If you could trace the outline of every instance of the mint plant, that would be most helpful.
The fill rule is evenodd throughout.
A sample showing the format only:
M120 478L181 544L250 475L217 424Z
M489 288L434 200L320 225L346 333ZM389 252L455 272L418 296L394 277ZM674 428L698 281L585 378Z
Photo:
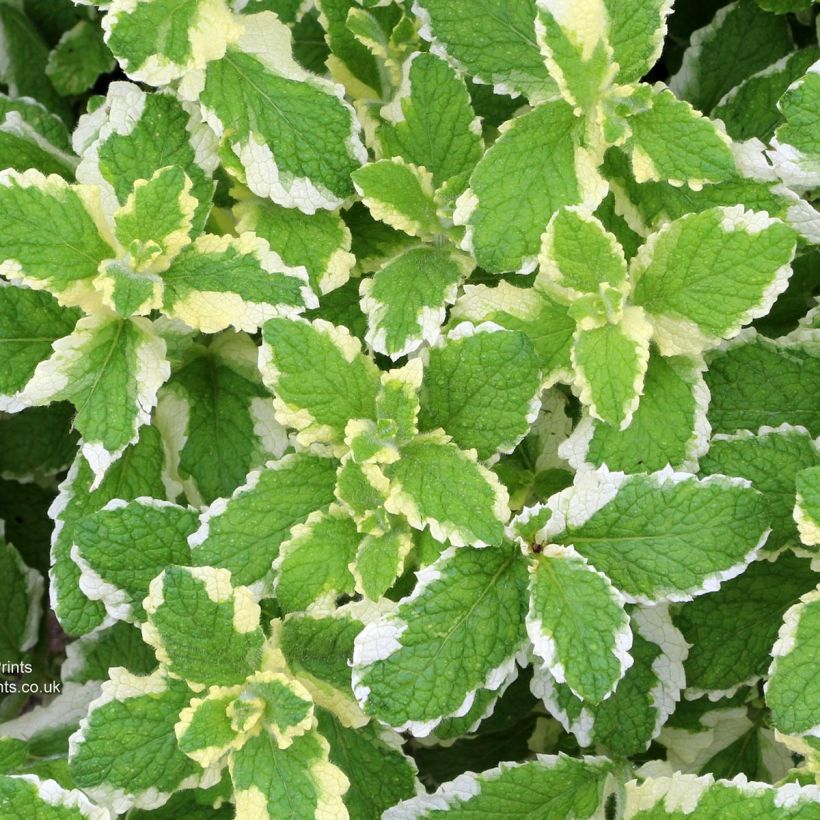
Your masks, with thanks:
M634 818L815 817L820 811L820 693L817 686L820 518L820 56L818 12L812 0L577 0L110 0L0 2L0 522L0 562L6 587L0 606L0 810L2 818L390 820L442 817Z

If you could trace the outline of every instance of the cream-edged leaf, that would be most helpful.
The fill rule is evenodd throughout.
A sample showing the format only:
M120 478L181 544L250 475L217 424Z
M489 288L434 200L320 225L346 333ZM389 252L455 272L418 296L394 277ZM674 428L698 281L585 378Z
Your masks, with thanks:
M524 820L531 817L555 818L562 817L596 817L600 815L612 789L611 772L612 764L603 757L584 756L579 759L561 755L538 755L536 759L521 763L504 762L495 768L480 773L468 772L443 785L433 793L419 796L401 803L384 814L385 820L418 820L437 817L446 814L458 818L491 816L500 809L508 820Z
M772 819L810 817L820 799L819 787L812 785L802 786L795 782L776 787L760 782L751 782L742 774L732 780L716 779L710 774L700 776L676 773L665 777L650 777L640 784L633 779L626 784L625 817L629 820L650 820L678 815L696 820L708 820L715 817L726 816L726 812L741 812L743 816L753 816Z
M83 437L82 451L92 468L98 483L112 463L120 457L127 446L137 441L140 428L147 423L157 400L157 392L170 375L170 366L166 358L166 343L156 332L152 323L145 318L121 319L106 311L80 319L71 335L54 343L52 355L38 365L20 397L25 404L36 406L62 400L71 401L77 410L74 425Z
M524 619L526 592L526 563L517 549L509 545L485 550L449 548L436 563L421 571L414 593L400 602L397 611L367 625L356 639L353 660L353 689L364 711L401 731L408 730L419 737L428 734L444 717L460 714L471 707L477 689L500 687L514 668L515 658L525 640Z
M402 515L414 529L422 530L428 527L436 540L459 546L498 546L503 538L503 527L509 516L508 493L495 475L477 462L475 450L462 451L441 430L421 435L401 449L399 460L385 468L384 473L390 481L388 496L384 503L385 509L395 515Z
M559 453L577 470L584 466L599 467L605 464L611 469L631 473L660 470L669 463L676 470L695 471L699 459L707 451L710 428L707 418L709 395L703 376L705 365L701 359L686 357L663 357L652 347L644 380L644 393L628 427L623 430L604 424L586 413L568 439L560 445Z
M718 588L721 583L740 574L760 550L768 534L768 513L762 497L743 480L714 476L701 480L687 473L675 473L668 468L656 473L631 476L601 468L595 471L583 471L576 476L575 485L550 498L546 506L553 514L535 535L536 543L571 545L596 569L604 573L629 601L651 604L664 601L684 601Z
M65 788L53 779L44 779L32 774L25 774L14 776L0 775L0 809L9 818L26 818L30 820L46 820L50 818L57 820L108 820L111 816L108 810L95 805L79 790Z
M201 514L199 529L189 538L193 563L203 566L221 567L230 570L234 582L251 586L260 591L270 591L273 561L278 557L280 545L288 538L292 527L304 522L312 512L323 509L334 500L334 489L337 462L298 452L267 463L264 468L252 471L231 498L219 498Z
M541 236L551 216L562 206L582 204L595 208L606 194L606 187L597 170L597 160L588 148L582 147L583 122L566 102L558 100L541 105L508 121L500 137L484 155L470 176L470 186L458 200L454 221L468 228L462 247L472 251L479 265L492 272L517 271L525 274L535 269Z
M474 448L481 460L493 460L498 454L511 452L527 432L539 413L542 378L537 354L527 335L523 332L507 330L490 323L474 326L463 322L450 332L438 345L425 354L427 359L422 386L419 423L422 430L441 428L462 448Z
M339 449L342 444L347 423L354 419L375 419L375 400L379 384L378 370L372 360L362 353L360 343L345 329L321 320L311 322L282 318L268 321L263 328L263 342L260 354L260 368L265 384L274 392L277 417L280 423L297 431L297 439L306 446L315 443L327 444Z
M431 173L436 188L453 179L457 180L456 187L463 187L469 174L482 155L483 143L479 120L475 115L465 81L444 59L432 53L416 52L407 59L402 68L402 83L393 99L381 109L383 121L377 128L377 139L382 152L386 157L401 157L406 161L425 168Z
M351 233L339 214L323 210L309 216L296 208L287 208L264 200L248 200L234 205L234 212L237 217L237 232L241 234L250 231L268 242L272 251L279 256L284 264L291 268L304 267L307 271L311 288L317 294L324 294L337 289L346 283L356 262L351 250Z
M131 502L114 500L99 511L81 520L74 533L71 556L81 569L80 588L90 600L102 601L109 615L118 620L141 622L145 616L142 603L148 592L150 582L168 565L189 563L190 555L187 538L198 526L197 511L160 501L143 497Z
M395 360L415 351L425 342L436 342L446 315L447 306L455 302L458 286L469 274L473 264L464 255L443 247L413 247L386 261L371 278L362 279L360 286L362 311L368 316L368 329L365 339L373 349Z
M482 82L493 86L496 92L516 96L523 94L535 103L556 95L557 90L545 67L536 42L534 27L536 0L454 0L416 0L412 9L421 21L421 36L431 42L431 52L445 57L457 68Z
M237 815L260 820L276 820L280 818L343 817L348 815L342 799L350 782L339 768L330 762L328 743L318 732L312 731L298 738L285 750L279 749L272 735L264 733L254 736L231 758L230 769Z
M534 694L543 699L547 709L567 731L572 732L582 747L593 745L605 749L612 755L632 756L648 748L675 709L685 683L683 662L686 657L688 646L680 632L673 626L666 605L632 610L630 616L633 638L631 653L633 662L611 695L597 706L580 700L574 695L567 684L559 683L547 672L536 667L531 687Z
M72 137L74 148L81 157L76 176L80 182L98 187L106 213L112 213L125 204L138 180L148 180L161 169L173 164L191 180L191 192L198 200L193 222L194 231L201 231L209 214L214 188L212 174L218 164L216 138L202 119L196 107L182 102L171 92L148 93L131 83L117 81L110 84L105 98L97 108L81 117Z
M242 484L250 471L260 467L269 459L281 457L288 447L287 432L275 421L273 398L263 384L257 367L258 347L247 334L227 331L209 340L208 346L192 344L159 395L155 423L161 429L174 462L173 466L192 505L210 504L220 497L228 497Z
M186 680L196 692L210 685L228 686L240 684L257 669L260 661L264 636L259 625L260 611L248 588L232 586L230 571L219 568L170 566L153 580L143 604L147 619L142 626L143 637L155 650L158 659L172 676Z
M100 233L102 222L98 193L90 187L69 185L63 178L55 175L46 176L35 170L19 173L8 169L0 175L0 274L12 282L24 284L36 290L48 290L64 305L93 308L99 301L91 282L101 261L116 255L113 248Z
M582 403L589 408L590 415L620 430L628 427L639 404L649 359L649 344L652 333L652 328L643 310L635 306L624 309L621 321L587 329L580 325L573 338L571 359L575 372L574 385Z
M200 76L192 76L182 89L183 95L200 100L205 119L234 155L243 182L256 194L288 207L296 207L309 214L319 209L335 210L353 191L350 175L367 157L359 135L359 124L350 105L343 100L343 87L305 71L293 58L290 30L270 11L244 17L242 34L221 59L210 62Z
M65 632L71 635L82 635L101 625L107 616L102 602L89 600L79 587L80 568L70 557L76 530L82 520L101 509L115 498L128 501L144 496L162 499L175 497L180 488L173 481L168 473L162 438L154 426L144 426L140 431L138 441L126 449L121 459L112 465L96 488L91 489L95 482L94 472L82 453L78 453L49 510L49 515L55 522L51 540L49 587L51 606Z
M766 702L772 712L772 725L784 734L820 737L820 713L818 709L818 682L814 667L817 655L820 615L820 590L815 589L802 595L800 600L786 611L777 639L772 649L772 663L769 669L769 680L765 686Z
M609 696L633 662L629 652L632 642L629 618L624 609L624 600L606 576L592 568L572 547L548 546L532 558L529 588L530 600L527 618L527 631L538 660L558 682L566 683L579 698L596 705Z
M269 319L279 316L295 316L318 303L308 284L308 278L304 267L293 268L286 266L275 252L271 251L266 241L250 233L236 237L204 234L183 250L163 274L163 312L170 317L180 319L190 326L206 333L214 333L230 327L251 333L259 328Z
M283 611L302 611L314 604L332 602L341 595L351 595L354 590L354 579L348 567L354 559L361 538L352 519L336 505L332 505L327 512L319 511L311 514L303 524L297 524L291 529L288 539L281 544L278 557L272 565L275 574L274 593Z
M106 42L123 69L132 79L156 86L166 85L193 70L205 68L207 61L222 59L228 44L237 38L241 29L222 0L116 0L112 0L103 23L106 35Z
M632 261L630 272L634 285L632 300L644 308L654 331L654 339L663 355L696 354L724 339L732 339L750 320L767 314L777 296L787 287L795 247L793 234L789 227L761 212L753 212L737 207L715 208L680 218L651 236Z
M81 721L79 730L69 738L69 759L71 774L78 786L98 802L119 814L133 807L149 809L163 805L176 790L211 785L217 780L179 750L173 728L192 693L184 681L173 680L161 669L144 678L115 667L110 672L111 677L103 686L101 696L91 703L87 716Z

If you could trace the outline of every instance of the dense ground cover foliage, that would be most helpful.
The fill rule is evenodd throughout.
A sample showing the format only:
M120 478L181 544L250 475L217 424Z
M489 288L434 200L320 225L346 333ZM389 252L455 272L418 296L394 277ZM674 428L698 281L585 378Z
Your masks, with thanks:
M817 818L820 814L820 557L820 213L820 17L808 0L444 0L0 0L0 515L6 522L0 549L0 818L51 819L349 818Z

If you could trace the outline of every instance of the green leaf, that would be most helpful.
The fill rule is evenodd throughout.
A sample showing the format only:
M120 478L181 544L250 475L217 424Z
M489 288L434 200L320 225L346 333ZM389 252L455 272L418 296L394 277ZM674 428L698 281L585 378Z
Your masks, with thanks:
M457 179L456 188L466 186L467 177L482 156L483 148L480 121L475 115L465 81L447 62L434 54L417 52L411 55L403 66L402 84L392 101L380 109L384 121L377 128L377 138L383 154L388 157L400 157L412 164L426 168L432 175L435 188L439 188L446 182Z
M277 599L284 612L307 610L312 604L334 603L336 598L344 594L353 595L354 581L348 566L354 560L361 537L357 531L355 523L338 505L332 505L327 512L318 511L311 514L304 523L293 526L287 540L283 542L273 568L276 575L274 590Z
M191 192L199 201L192 227L197 232L202 230L210 210L214 186L211 175L218 163L215 137L199 115L169 92L149 94L130 82L112 82L105 98L98 108L82 117L73 136L74 146L82 158L76 172L78 180L86 184L98 186L107 212L112 212L125 203L138 180L151 178L156 171L169 165L180 168L192 180Z
M194 346L186 354L185 359L160 394L156 421L174 453L178 455L177 471L182 479L189 500L196 504L211 503L218 497L229 497L245 479L248 472L263 465L268 458L281 456L287 448L286 433L274 419L272 398L262 383L256 364L258 349L247 335L227 332L212 340L207 348Z
M231 757L230 768L237 814L241 817L252 817L261 820L298 820L309 817L344 817L347 813L342 798L349 783L342 771L330 762L327 740L314 731L297 738L287 750L279 749L271 735L263 733L251 738L242 749Z
M148 595L150 582L168 565L189 563L190 555L187 538L197 528L198 518L196 511L153 499L142 498L131 502L116 500L110 502L101 510L82 519L75 530L71 555L81 570L80 588L89 599L102 601L109 615L116 620L142 622L145 618L142 601Z
M74 425L83 437L82 451L92 468L98 484L112 463L120 457L127 446L137 441L140 428L149 421L151 411L156 404L158 389L169 376L170 366L165 357L166 347L164 340L155 333L152 323L143 318L123 320L105 311L79 320L72 334L54 343L52 356L40 363L21 395L22 402L35 406L63 400L71 401L77 410Z
M685 601L703 593L716 590L722 582L740 574L759 552L768 534L768 514L762 497L743 480L714 476L700 481L691 475L666 468L658 473L629 476L602 469L580 473L574 486L552 497L547 504L553 515L536 535L537 543L571 545L623 593L627 601L649 604L664 601Z
M604 424L585 414L559 452L576 471L586 465L595 468L605 464L611 469L631 473L660 470L669 463L675 470L696 471L698 460L708 448L709 425L706 416L709 397L703 378L704 364L702 360L685 357L663 357L652 347L644 381L644 393L628 427L623 430Z
M659 85L654 88L650 106L630 117L631 137L627 144L636 181L640 183L648 181L667 181L674 185L686 185L692 188L701 188L704 184L719 182L732 178L737 173L730 140L712 122L695 111L689 103L677 99L668 89Z
M227 45L239 36L241 29L224 3L214 0L135 0L112 0L103 23L107 43L123 70L134 80L157 86L166 85L196 69L203 69L208 61L222 59Z
M526 273L534 270L541 236L552 214L565 205L584 204L594 208L606 193L594 160L588 149L581 147L583 123L564 101L555 101L540 106L509 121L499 139L485 154L470 177L470 188L460 197L454 218L455 223L468 226L463 246L474 253L477 263L490 272L516 271Z
M820 546L820 467L811 467L800 472L796 477L796 501L793 512L793 516L798 529L800 539L805 546Z
M109 668L122 666L135 675L148 675L156 669L157 663L153 650L142 639L140 629L122 620L109 627L104 626L69 643L66 648L66 659L59 672L64 683L73 682L77 683L102 682L108 679Z
M529 430L540 409L541 376L538 358L528 337L522 332L505 330L491 324L478 325L461 324L444 339L440 345L430 350L422 387L419 424L422 430L444 429L461 448L474 448L480 460L493 459L499 452L510 453Z
M13 545L0 540L0 568L5 587L0 606L0 654L11 663L18 662L37 642L42 611L43 579L39 572L26 566L18 552Z
M94 190L79 186L71 186L57 175L46 177L36 170L21 173L6 171L0 180L0 274L15 283L21 283L38 290L50 290L62 305L90 306L95 302L95 292L91 282L101 261L114 255L114 250L100 235L97 221L99 214Z
M654 330L654 338L663 355L695 354L723 339L733 338L746 323L767 313L775 299L786 287L791 271L790 264L794 254L793 233L787 226L763 213L749 212L738 206L733 208L716 208L681 218L663 228L649 239L632 262L631 273L634 284L633 301L645 309Z
M410 820L446 817L460 818L501 816L514 820L537 817L549 820L567 817L594 817L601 813L612 788L610 780L612 764L604 758L587 756L577 759L562 754L556 756L540 755L534 760L522 763L502 763L497 768L479 773L468 772L445 784L432 794L422 795L406 801L385 813L384 820Z
M135 676L119 668L113 668L110 680L103 684L102 695L91 704L87 716L69 742L70 771L77 785L101 804L120 814L132 807L155 808L165 803L173 792L199 785L211 785L216 781L178 749L174 726L192 694L185 682L172 679L161 669L146 677Z
M568 308L556 302L538 286L531 288L520 288L502 280L495 288L482 285L466 285L451 312L451 321L467 320L477 324L488 321L512 331L521 331L529 337L538 358L545 387L557 381L571 382L572 378L570 355L573 335L576 329L576 321L568 313Z
M85 634L101 624L106 616L102 603L90 601L79 588L80 569L70 557L76 529L81 519L101 509L114 498L129 501L141 496L160 498L177 495L178 489L167 477L163 444L159 433L154 427L146 426L141 429L138 441L126 449L121 459L112 465L96 488L92 489L95 479L94 473L82 454L77 455L48 514L55 522L52 538L50 581L51 606L65 631L72 636Z
M588 565L587 561L572 548L548 547L534 557L530 572L530 600L527 618L527 630L535 654L558 682L567 684L578 697L596 705L609 696L632 663L629 653L632 636L622 596L611 584L608 578Z
M433 537L442 542L446 540L457 547L467 544L474 546L499 545L503 537L503 525L509 516L508 494L493 473L477 463L475 451L461 451L442 431L435 431L418 437L402 449L400 460L384 469L390 481L389 496L384 504L386 511L396 515L404 515L411 527L421 530L428 526Z
M0 416L0 474L4 479L27 480L36 480L65 471L69 467L77 449L77 436L71 429L73 410L70 405L63 403L41 408L30 408L16 414Z
M772 649L772 663L769 669L769 680L765 687L766 703L772 711L771 720L776 729L785 734L817 737L820 733L820 715L817 707L820 697L819 686L814 667L818 649L818 637L820 633L820 590L815 589L803 595L798 602L787 610L776 641Z
M777 128L772 143L774 150L769 154L778 173L787 183L802 190L816 187L820 182L820 141L817 137L818 123L817 106L820 99L820 60L810 67L804 77L792 84L777 104L785 120L784 124Z
M311 323L302 320L272 319L264 325L260 365L264 382L276 395L275 403L277 418L280 424L297 429L297 439L305 446L315 443L328 443L340 452L348 420L362 418L375 419L375 399L379 383L378 371L374 363L361 352L361 344L345 329L319 319Z
M630 615L633 637L631 654L634 661L609 697L597 706L579 700L566 684L556 682L552 676L536 667L531 687L534 694L544 699L547 710L569 731L573 733L582 748L592 745L606 749L610 754L618 756L633 756L647 749L675 709L685 682L683 663L688 646L680 633L672 624L666 605L632 610Z
M808 47L792 53L745 79L724 96L712 112L712 116L721 120L725 125L729 136L736 140L747 140L755 137L767 143L771 140L777 126L783 122L783 116L777 107L777 103L791 84L799 79L820 56L820 48Z
M362 820L380 820L383 812L400 801L415 795L417 786L415 764L412 759L404 755L401 749L402 739L398 734L373 722L355 730L347 727L330 712L323 710L317 710L318 730L330 745L329 760L347 776L350 786L343 799L349 815Z
M438 337L448 306L455 302L458 285L466 278L473 264L467 258L446 248L430 247L414 247L385 262L372 278L362 279L360 287L362 309L368 316L367 343L374 349L391 357L394 361L417 350L425 342L432 343Z
M437 215L433 177L427 169L407 162L401 157L384 159L364 165L353 173L352 178L356 191L375 218L411 236L430 239L443 231Z
M691 646L685 665L687 684L692 696L704 692L714 699L718 694L731 693L741 686L765 676L770 661L769 654L786 610L802 594L814 588L816 578L810 569L809 562L786 553L773 562L766 560L753 562L745 572L727 582L716 592L701 597L681 607L673 616L673 620Z
M766 543L766 551L776 552L785 546L796 546L799 540L796 525L792 516L795 499L795 479L800 470L820 464L820 450L805 429L783 425L777 428L762 427L755 436L749 431L742 431L730 436L716 435L701 462L702 474L719 473L745 478L763 495L768 512L772 532Z
M296 316L307 307L315 307L319 304L309 287L304 268L288 268L264 240L247 233L237 238L207 234L200 236L189 247L182 250L162 277L164 285L163 312L170 317L180 319L188 325L205 333L214 333L230 327L247 332L257 331L268 319L278 316Z
M53 780L42 780L34 775L0 776L0 810L8 820L107 820L110 814L104 809L96 806L79 790L64 788Z
M326 294L342 286L347 282L356 260L351 252L351 232L336 212L320 211L308 216L296 208L288 208L260 200L249 200L234 205L234 213L238 216L237 231L240 235L247 231L254 232L268 242L273 252L279 255L285 265L292 268L304 266L307 271L311 288L316 294Z
M791 783L778 787L760 783L748 783L744 775L740 775L733 780L716 780L711 774L702 776L676 773L670 777L649 778L639 785L633 779L626 784L625 817L629 820L659 820L673 816L687 817L693 820L710 820L715 817L740 816L777 820L792 818L808 818L814 813L817 800L815 787Z
M787 55L793 48L793 41L786 18L773 16L764 12L753 2L744 1L731 3L719 10L709 24L694 33L684 54L681 68L670 80L671 90L680 98L687 100L704 113L709 113L727 92L751 75Z
M709 410L709 419L715 433L733 433L740 429L755 430L764 425L790 424L803 426L814 436L820 435L820 358L809 355L798 346L791 346L761 337L752 331L743 334L736 342L712 353L708 359L708 369L704 377L712 397Z
M185 678L196 691L210 685L235 685L241 683L259 667L264 636L259 626L260 610L247 587L232 587L230 571L209 567L169 567L151 582L148 595L143 604L148 620L142 626L144 640L154 647L158 659L174 677Z
M0 166L22 172L30 168L35 168L46 174L57 174L71 180L77 161L73 154L67 129L61 120L41 104L30 98L15 99L0 93Z
M443 718L468 711L479 688L498 689L514 670L515 658L524 640L526 566L516 547L506 546L482 550L448 548L432 566L421 571L414 593L400 602L396 612L367 625L356 639L353 660L353 688L362 709L401 731L408 730L419 737L428 734Z
M573 338L571 359L575 372L574 385L582 403L589 408L590 415L620 430L624 430L630 425L644 389L644 381L649 359L649 342L652 335L652 329L642 308L629 307L623 311L623 317L618 324L606 324L586 330L581 323Z
M111 72L115 65L115 60L103 41L103 35L98 23L81 20L73 27L64 33L55 47L49 54L45 72L57 92L63 96L78 95L90 89L96 82L99 76Z
M22 11L22 4L4 4L0 8L0 39L3 43L3 62L0 71L0 81L4 84L9 95L16 98L25 97L34 98L69 123L71 116L71 109L56 91L46 74L49 50L38 30Z
M69 335L81 314L77 310L61 308L56 300L48 293L2 283L0 287L0 345L6 365L0 374L0 409L6 412L14 412L23 408L18 395L29 381L37 366L51 355L53 344L64 336Z
M287 455L278 461L269 462L264 469L250 473L245 484L237 489L231 499L219 499L201 516L200 529L190 537L193 563L203 566L223 567L230 570L235 583L269 589L272 562L276 559L281 543L287 539L291 528L307 519L311 512L321 509L332 502L337 462L304 453Z
M420 0L413 9L421 22L421 36L430 41L434 52L444 54L455 67L482 83L492 85L497 93L517 96L522 94L535 103L554 96L556 87L547 72L536 42L534 27L536 0L437 0Z
M291 57L290 30L269 12L243 17L245 28L237 43L229 47L224 57L209 63L205 70L204 85L198 95L206 120L221 138L227 137L230 149L243 168L243 182L258 196L270 198L278 204L312 213L319 209L334 210L353 192L350 175L367 157L359 136L359 127L352 109L338 94L338 86L301 68Z

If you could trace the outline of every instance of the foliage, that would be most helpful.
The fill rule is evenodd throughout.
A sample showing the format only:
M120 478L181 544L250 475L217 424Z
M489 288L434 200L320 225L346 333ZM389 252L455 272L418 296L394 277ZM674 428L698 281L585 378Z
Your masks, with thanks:
M0 0L0 515L7 520L0 551L5 590L0 603L0 816L12 818L321 818L816 817L820 809L820 585L820 213L820 20L812 0L309 0Z

